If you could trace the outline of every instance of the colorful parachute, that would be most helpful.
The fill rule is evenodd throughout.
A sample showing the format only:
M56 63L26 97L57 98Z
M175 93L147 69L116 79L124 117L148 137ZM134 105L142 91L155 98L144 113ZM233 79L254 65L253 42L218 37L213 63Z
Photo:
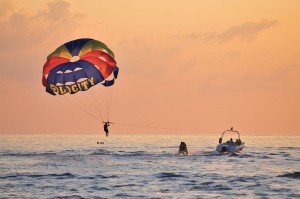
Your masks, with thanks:
M111 88L117 78L119 69L116 65L116 61L114 59L114 53L102 42L92 39L85 38L83 39L79 39L68 42L59 47L47 57L46 63L44 64L42 82L45 87L47 92L53 95L59 94L63 96L70 102L98 120L101 121L109 121L110 110L112 93ZM67 94L75 94L73 95L65 95Z
M91 39L78 39L66 43L58 48L47 57L47 61L43 68L43 76L42 80L47 92L53 95L59 94L63 95L67 93L73 94L79 91L85 91L101 82L105 86L110 86L114 84L114 81L117 77L119 68L116 65L113 52L103 43L99 41ZM113 76L109 80L109 76Z

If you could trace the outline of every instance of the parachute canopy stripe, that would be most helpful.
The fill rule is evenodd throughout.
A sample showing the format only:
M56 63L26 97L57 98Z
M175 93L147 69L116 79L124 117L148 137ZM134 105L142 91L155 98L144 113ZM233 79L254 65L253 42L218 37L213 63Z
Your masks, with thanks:
M105 51L113 58L114 58L114 54L113 51L112 51L103 43L99 41L95 40L91 40L85 44L80 51L78 55L79 57L80 55L80 57L89 52L92 51L96 50L99 51L105 52Z
M87 42L91 40L92 39L79 39L81 40L77 40L71 41L69 42L64 44L72 56L78 56L79 54L79 53L83 47Z
M58 57L70 59L72 56L69 51L66 47L67 46L63 45L58 48L47 57L47 60L51 59L53 57Z
M82 59L85 59L87 57L103 57L106 61L107 62L111 65L116 65L116 63L112 56L111 56L108 54L102 51L96 50L95 50L88 52L81 56Z

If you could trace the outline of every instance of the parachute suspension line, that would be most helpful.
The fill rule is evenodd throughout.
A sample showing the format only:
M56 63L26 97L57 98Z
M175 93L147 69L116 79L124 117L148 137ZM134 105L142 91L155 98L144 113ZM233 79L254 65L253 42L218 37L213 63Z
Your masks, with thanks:
M106 87L106 91L105 96L106 94L105 98L105 102L106 108L105 107L106 113L106 118L108 122L109 120L109 95L111 88L110 87Z
M82 93L81 91L82 95L83 97L84 95L85 101L87 101L88 102L91 108L92 109L90 110L94 110L94 106L96 109L97 114L98 112L99 120L100 118L103 122L103 118L101 112L100 110L99 112L98 105L93 99L93 97L91 97L90 93L92 94L93 93L92 89L91 92L88 93ZM94 111L90 111L92 112Z
M109 115L110 107L109 98L110 94L109 94L111 90L111 86L109 87L100 87L102 86L98 87L99 91L99 93L101 101L100 105L103 105L100 107L102 107L101 109L104 116L104 120L102 121L109 121Z
M93 104L86 94L82 92L78 92L81 94L77 96L83 96L81 97L85 100L80 100L85 102L87 103L87 107L86 110L91 113L94 113L93 109L94 105ZM94 116L98 118L98 120L102 118L100 117L101 118L97 117L97 114Z
M100 121L97 117L89 112L77 103L66 96L64 94L63 96L65 100L70 102L76 107L80 109L84 112L86 113L91 117L99 121Z
M109 87L106 87L105 90L105 94L104 92L105 96L105 105L104 103L105 107L105 119L108 121L109 120L108 115L108 97Z
M98 113L101 118L102 122L104 117L103 115L103 111L101 109L101 105L100 107L101 100L100 102L98 98L97 100L97 95L95 94L95 90L92 91L94 92L90 92L89 96L92 102L94 102L94 104Z
M112 98L114 87L110 87L112 88L109 88L109 95L108 110L108 122L110 119L110 114L111 108Z
M91 100L94 102L96 109L98 113L101 118L102 121L104 121L103 118L104 118L103 114L103 110L101 106L101 102L100 104L99 100L96 95L95 92L90 92L92 96L90 96ZM98 91L96 90L98 89L94 90L94 91Z
M103 102L103 110L104 110L103 112L105 121L106 121L108 120L107 115L107 96L108 88L106 87L104 87L101 91Z
M105 119L105 110L103 106L103 102L104 102L102 95L102 91L103 87L101 90L102 85L97 86L93 87L94 91L92 94L94 103L96 104L97 110L99 110L100 114L101 114L101 118L102 122L105 121L106 117Z
M151 126L146 125L132 124L128 124L115 122L113 123L117 125L130 126L134 126L138 127L147 128L160 129L167 130L182 131L196 132L203 133L217 133L215 132L209 131L199 130L183 129L169 128L165 127Z

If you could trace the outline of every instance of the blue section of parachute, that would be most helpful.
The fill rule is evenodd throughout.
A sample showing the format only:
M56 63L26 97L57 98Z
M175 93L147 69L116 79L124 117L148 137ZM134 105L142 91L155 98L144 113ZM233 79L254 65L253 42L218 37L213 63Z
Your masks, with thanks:
M98 83L104 80L103 76L100 72L94 65L87 61L83 60L79 60L78 62L70 62L62 64L51 70L47 79L48 80L48 84L53 84L55 85L60 84L64 84L68 82L76 82L82 78L88 78L93 77L98 80Z
M91 39L88 38L84 39L79 39L68 42L64 44L71 54L73 56L77 56L79 53L81 49L88 41L93 40Z
M119 69L116 65L113 72L113 78L110 80L105 80L99 70L91 63L84 60L80 60L76 62L70 62L62 64L54 68L49 74L47 79L48 83L46 90L49 94L55 95L50 85L59 87L63 90L67 89L71 95L79 91L74 91L69 89L68 88L75 84L79 83L86 79L93 78L93 84L86 84L86 90L83 86L80 91L86 91L91 87L101 82L102 85L106 87L114 85L115 80L118 76ZM57 93L61 94L60 92Z

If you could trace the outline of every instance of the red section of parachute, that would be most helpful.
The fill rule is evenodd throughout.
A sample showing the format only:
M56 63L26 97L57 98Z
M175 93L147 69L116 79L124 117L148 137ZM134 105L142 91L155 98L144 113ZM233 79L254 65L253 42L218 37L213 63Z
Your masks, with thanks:
M53 57L48 60L47 61L44 65L43 70L43 75L42 82L45 87L47 86L47 79L45 78L45 74L46 75L54 68L59 65L70 61L71 60L67 58L57 57Z
M89 61L91 63L98 66L99 69L105 80L111 73L112 73L116 65L116 61L108 54L104 52L98 50L94 50L94 51L89 52L81 56L80 59L83 60ZM99 57L103 57L106 61L106 62L99 58Z

